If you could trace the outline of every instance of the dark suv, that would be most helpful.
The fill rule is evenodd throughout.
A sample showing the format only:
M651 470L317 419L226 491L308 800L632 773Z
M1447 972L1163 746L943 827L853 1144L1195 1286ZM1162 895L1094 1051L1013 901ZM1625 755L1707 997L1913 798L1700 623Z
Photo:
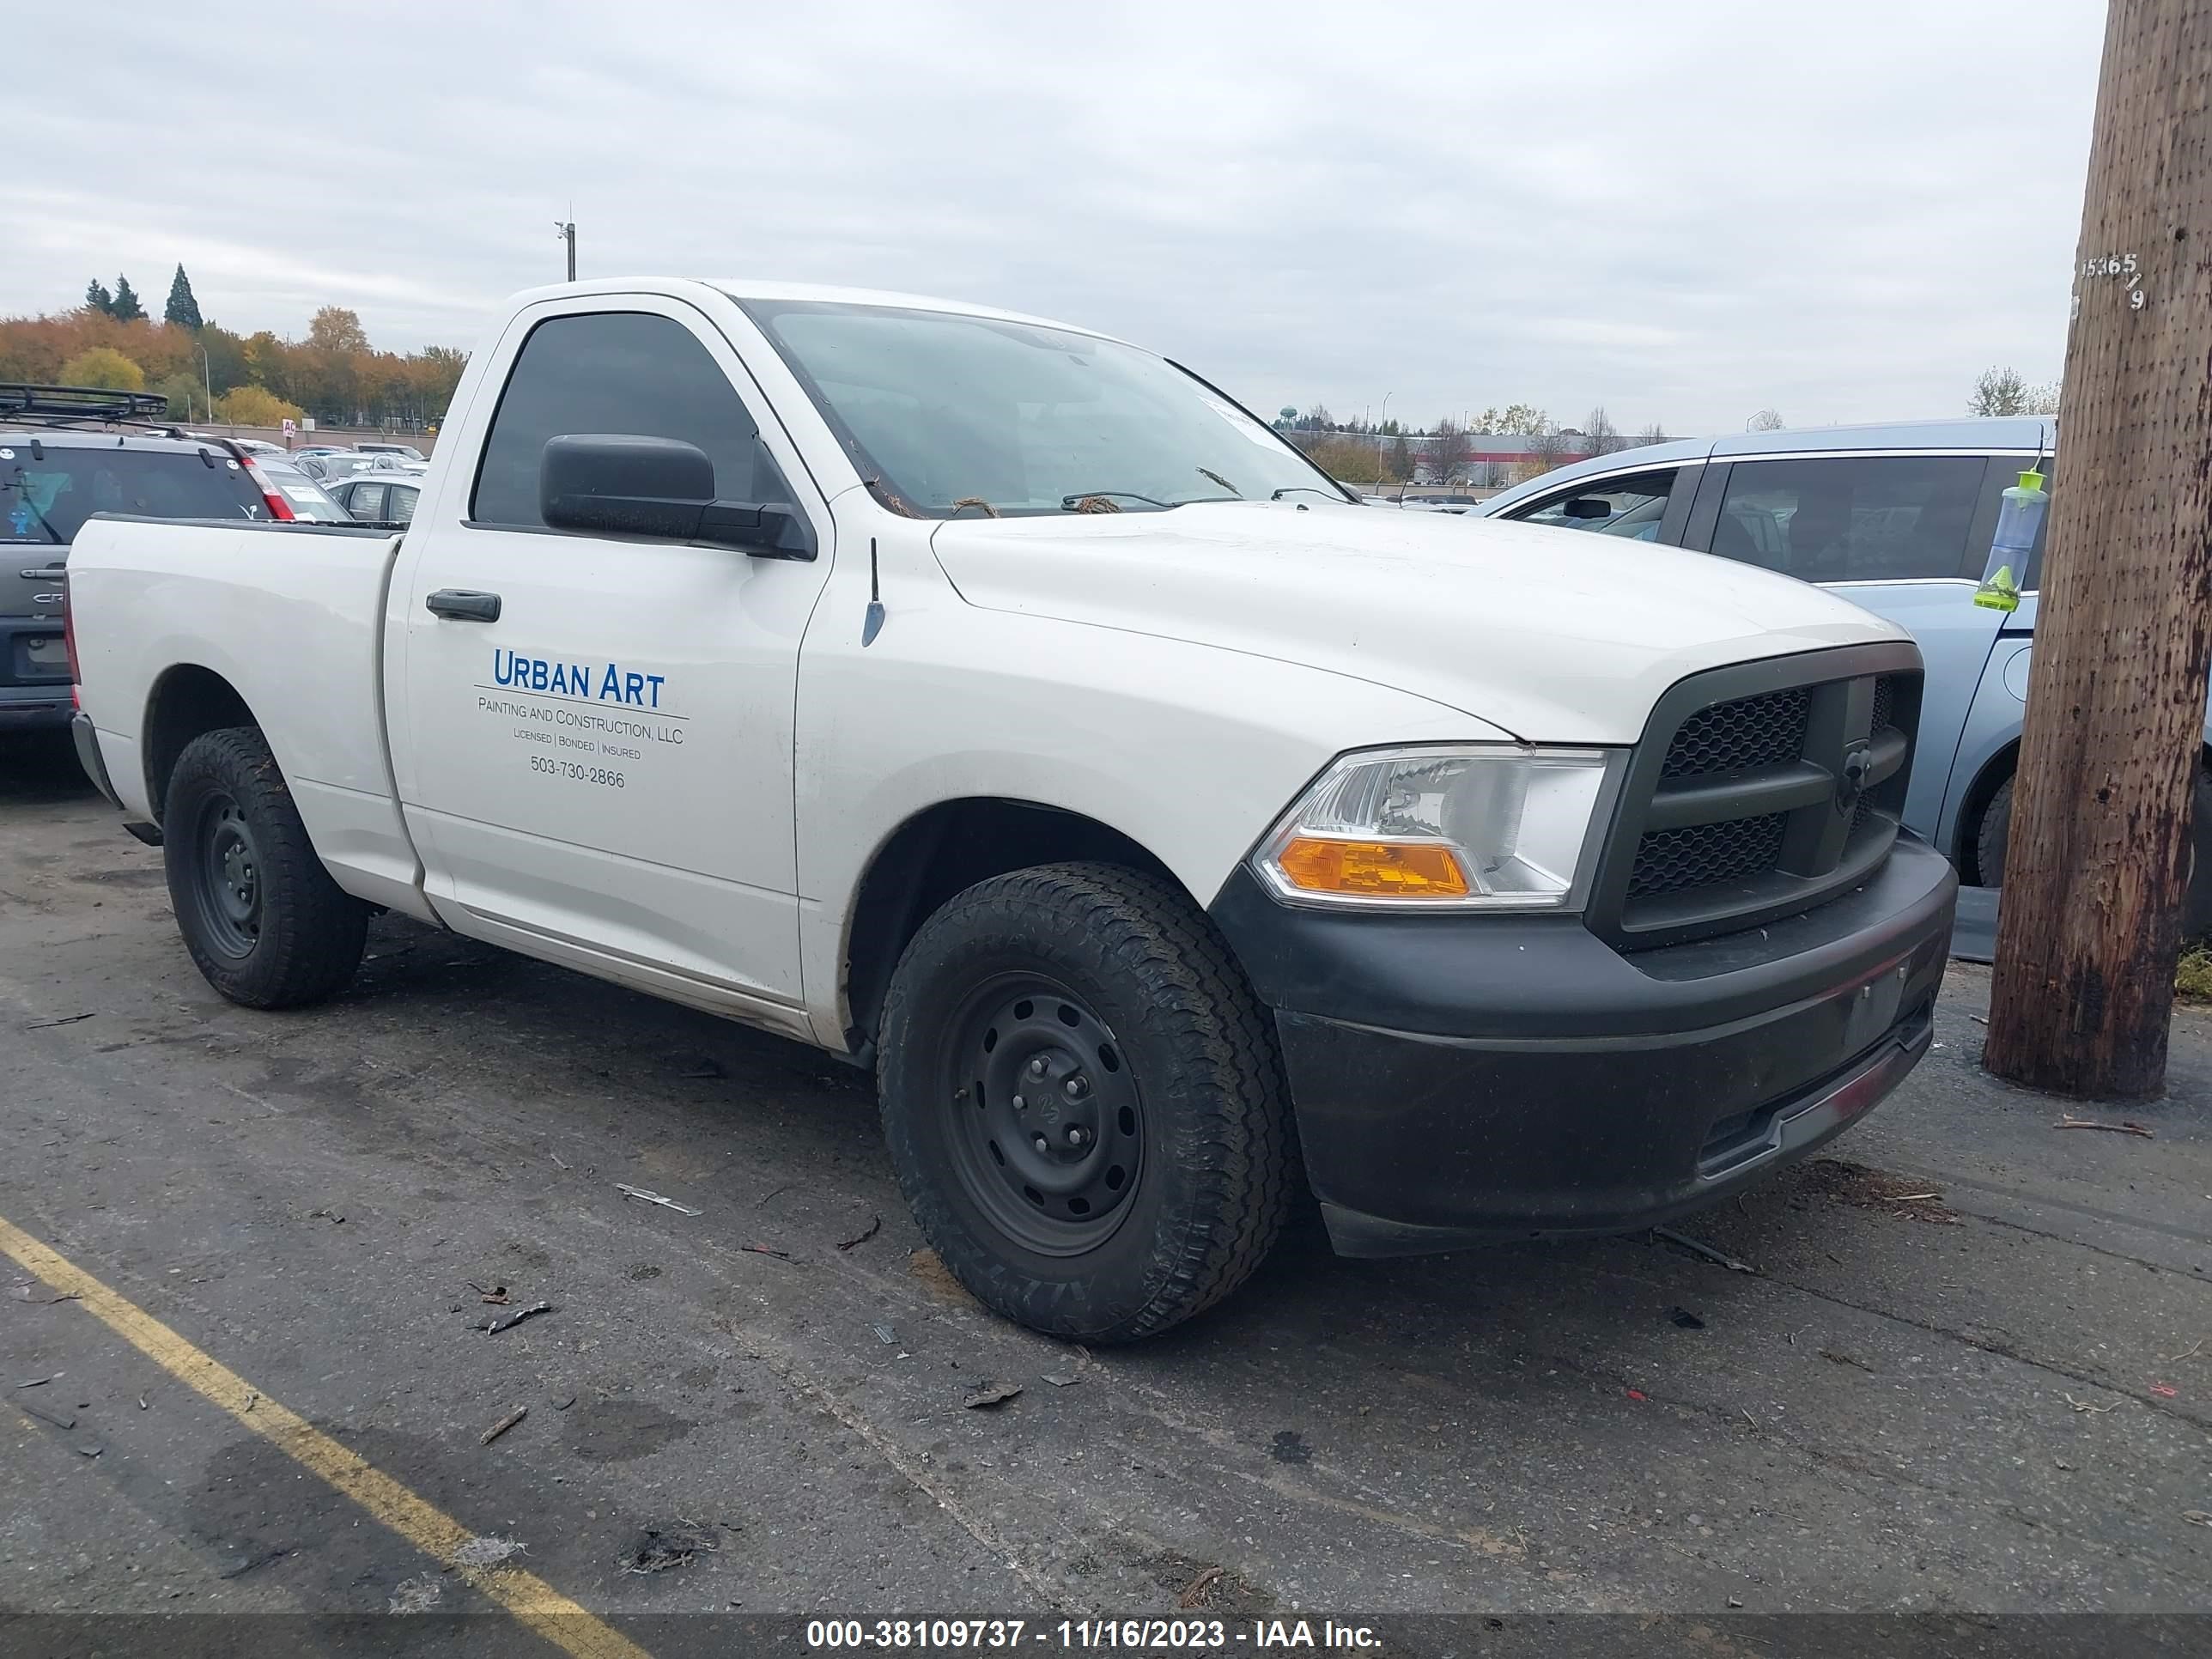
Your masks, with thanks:
M0 384L0 731L67 726L72 710L71 673L64 636L64 560L79 527L96 512L178 519L289 519L326 514L300 507L234 442L217 437L192 438L160 419L167 405L160 396L82 388Z

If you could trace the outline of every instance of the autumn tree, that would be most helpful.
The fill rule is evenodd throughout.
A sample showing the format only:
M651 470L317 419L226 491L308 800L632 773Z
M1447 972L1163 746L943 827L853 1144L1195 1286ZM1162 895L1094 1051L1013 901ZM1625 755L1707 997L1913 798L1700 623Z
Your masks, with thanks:
M1518 469L1522 479L1540 476L1559 466L1566 457L1571 441L1565 434L1547 424L1544 429L1528 434L1528 458Z
M133 392L144 389L146 378L139 365L112 347L100 346L88 349L64 363L59 371L63 385Z
M345 353L369 351L369 343L356 312L333 305L319 307L310 322L306 343L322 349Z
M1655 421L1640 430L1635 441L1639 445L1653 445L1668 441L1668 435L1665 431L1662 423Z
M121 322L144 321L146 315L143 304L126 276L118 275L109 313Z
M160 392L175 417L204 412L208 399L252 385L330 425L424 424L443 415L466 364L465 352L438 346L408 354L374 350L364 343L353 350L284 340L267 330L246 337L204 319L198 330L167 320L120 321L91 294L83 307L42 317L0 319L0 380L50 383L68 380L64 368L96 349L105 349L135 364L143 378L135 384ZM341 313L357 330L358 319Z
M217 401L216 417L230 424L270 428L279 427L284 419L301 419L305 412L299 406L278 398L258 385L251 385L234 390Z
M164 319L170 325L197 331L203 328L203 319L198 303L184 267L179 263L175 271L165 308Z
M1585 448L1591 456L1599 456L1608 454L1624 447L1623 440L1602 404L1590 410L1584 422Z

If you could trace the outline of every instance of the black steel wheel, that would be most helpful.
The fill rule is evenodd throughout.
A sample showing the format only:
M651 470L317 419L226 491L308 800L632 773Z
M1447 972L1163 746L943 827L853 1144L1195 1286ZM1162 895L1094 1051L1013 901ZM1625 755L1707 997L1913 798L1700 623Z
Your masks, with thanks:
M259 938L261 917L260 854L241 806L226 790L211 789L202 800L198 822L189 829L187 845L198 849L199 868L190 889L199 932L209 945L228 957L242 960L251 954Z
M351 978L364 950L368 906L338 889L314 850L280 770L258 729L241 726L204 733L185 747L171 773L162 817L164 859L176 921L188 950L204 976L225 996L250 1006L270 1008L301 1006L331 996Z
M891 981L878 1041L881 1103L891 1160L921 1230L946 1266L985 1305L1042 1332L1091 1343L1129 1340L1164 1329L1226 1296L1258 1266L1279 1233L1294 1184L1291 1133L1273 1026L1212 922L1181 890L1149 874L1109 866L1058 864L982 881L947 902L908 943Z
M1006 1233L1042 1255L1073 1255L1092 1249L1122 1223L1143 1166L1142 1104L1133 1076L1121 1060L1112 1031L1074 991L1046 975L1014 974L979 985L954 1021L955 1037L943 1047L946 1066L940 1091L957 1170L972 1197Z

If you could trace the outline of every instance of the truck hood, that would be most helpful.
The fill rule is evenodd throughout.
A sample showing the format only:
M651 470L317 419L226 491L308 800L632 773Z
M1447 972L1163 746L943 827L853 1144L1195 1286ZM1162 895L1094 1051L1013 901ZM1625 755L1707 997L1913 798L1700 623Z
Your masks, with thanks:
M1237 502L1195 504L1163 512L946 520L933 537L937 557L963 600L980 607L1129 630L1305 665L1406 690L1483 720L1531 743L1632 744L1661 691L1686 675L1729 663L1906 635L1900 629L1813 586L1717 557L1593 533L1365 507Z

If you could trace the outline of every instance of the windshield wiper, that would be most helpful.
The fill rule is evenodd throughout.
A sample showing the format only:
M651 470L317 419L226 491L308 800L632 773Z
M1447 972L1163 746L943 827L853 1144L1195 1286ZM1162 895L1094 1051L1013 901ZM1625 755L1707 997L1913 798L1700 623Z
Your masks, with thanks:
M1231 496L1239 500L1243 499L1241 493L1235 485L1221 475L1206 467L1200 466L1194 469L1210 481L1218 484L1229 492Z
M1270 501L1279 501L1286 495L1295 493L1313 493L1323 495L1327 499L1340 502L1345 499L1341 493L1333 492L1317 486L1286 486L1275 489L1269 496Z
M1163 508L1169 508L1179 504L1129 490L1103 489L1073 493L1062 496L1060 505L1064 510L1083 512L1118 512L1122 510L1113 504L1115 500L1125 499L1134 500Z

